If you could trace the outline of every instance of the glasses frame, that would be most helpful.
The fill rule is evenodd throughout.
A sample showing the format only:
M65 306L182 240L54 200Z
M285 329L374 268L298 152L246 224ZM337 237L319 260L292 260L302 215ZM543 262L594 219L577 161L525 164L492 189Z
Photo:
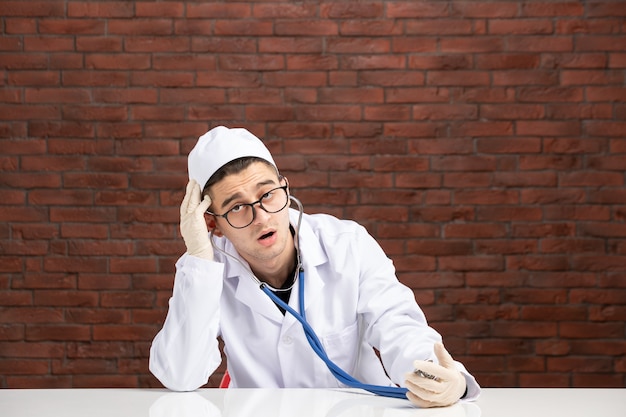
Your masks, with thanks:
M251 203L240 203L236 205L239 206L250 206L252 211L252 217L251 221L247 224L243 226L234 226L228 218L228 214L233 210L234 210L236 206L234 207L222 214L213 213L208 210L207 209L206 214L224 218L228 223L232 227L236 229L242 229L247 227L254 222L256 216L256 212L255 205L257 205L266 212L272 214L277 213L286 208L289 204L289 193L288 189L289 185L288 182L286 185L277 187L270 190L264 193L262 197L256 201ZM263 205L262 200L265 195L281 189L284 191L287 198L284 206L279 209L274 211L270 211L266 209Z

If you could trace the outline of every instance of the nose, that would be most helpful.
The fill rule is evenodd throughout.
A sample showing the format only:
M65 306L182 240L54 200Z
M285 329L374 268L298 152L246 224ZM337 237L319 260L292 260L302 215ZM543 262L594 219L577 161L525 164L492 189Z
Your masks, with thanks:
M253 223L258 224L263 223L267 221L271 214L266 211L261 205L259 201L252 206L253 212Z

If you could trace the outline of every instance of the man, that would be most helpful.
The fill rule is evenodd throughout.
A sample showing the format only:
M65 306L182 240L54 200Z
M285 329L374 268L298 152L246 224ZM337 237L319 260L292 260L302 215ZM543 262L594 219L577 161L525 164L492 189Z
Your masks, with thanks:
M298 231L299 211L289 208L289 185L286 177L281 176L270 153L260 140L245 129L229 129L220 125L201 136L188 158L189 180L181 207L181 232L188 251L178 260L173 292L164 326L154 340L150 351L150 371L169 389L184 391L193 390L205 384L222 360L216 337L222 336L232 387L343 387L310 346L300 323L260 289L260 282L297 312L300 298L296 283L304 282L305 315L331 361L361 382L388 387L397 385L408 388L407 398L419 407L447 406L463 398L475 400L481 389L462 365L452 359L441 343L441 336L429 326L411 291L397 280L392 262L361 225L322 214L303 215Z

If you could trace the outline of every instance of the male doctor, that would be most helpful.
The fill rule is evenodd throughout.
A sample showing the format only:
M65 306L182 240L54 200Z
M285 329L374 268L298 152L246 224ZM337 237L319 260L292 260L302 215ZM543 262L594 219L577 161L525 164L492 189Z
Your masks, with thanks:
M206 383L221 361L217 337L222 336L232 387L342 387L308 343L301 324L260 289L258 281L262 282L291 307L298 312L297 282L303 277L306 318L319 337L329 358L357 380L369 384L406 387L408 400L420 407L438 407L451 405L462 399L474 400L480 393L480 386L459 362L454 361L441 342L441 336L429 326L410 289L398 282L392 262L365 229L356 223L321 214L303 215L300 230L296 231L299 211L289 208L289 182L279 172L270 153L260 140L245 129L219 126L202 135L188 157L189 181L181 207L180 230L188 251L177 262L174 286L165 323L153 341L150 352L150 370L167 388L178 391L195 390ZM298 259L304 274L299 276Z

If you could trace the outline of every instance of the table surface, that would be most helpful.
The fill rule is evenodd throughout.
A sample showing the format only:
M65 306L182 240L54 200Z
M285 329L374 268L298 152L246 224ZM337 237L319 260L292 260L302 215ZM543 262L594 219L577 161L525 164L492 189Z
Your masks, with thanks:
M433 409L419 409L412 406L407 400L378 397L362 391L351 389L203 389L186 393L178 393L160 389L8 389L0 390L0 416L5 417L137 417L320 417L401 417L405 416L472 417L514 417L518 416L531 417L549 416L568 417L626 417L626 389L507 389L486 388L476 402L461 402L449 407Z

